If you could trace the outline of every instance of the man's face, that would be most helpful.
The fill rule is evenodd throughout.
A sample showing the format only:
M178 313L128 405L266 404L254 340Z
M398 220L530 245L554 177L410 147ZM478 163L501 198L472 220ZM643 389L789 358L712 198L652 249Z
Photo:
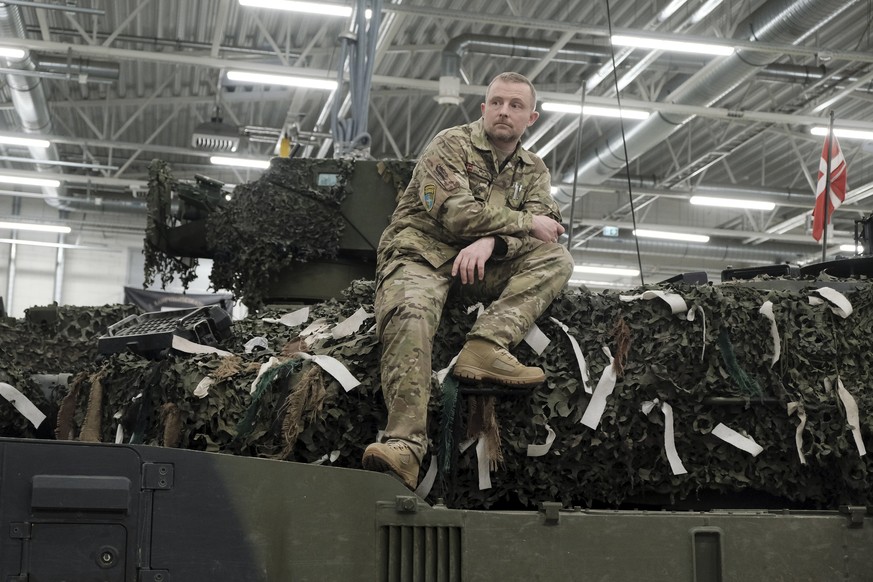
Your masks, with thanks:
M486 102L481 105L485 132L496 146L504 145L504 149L515 146L527 127L534 123L540 114L533 109L532 97L529 87L523 83L506 82L498 80L492 86L486 97Z

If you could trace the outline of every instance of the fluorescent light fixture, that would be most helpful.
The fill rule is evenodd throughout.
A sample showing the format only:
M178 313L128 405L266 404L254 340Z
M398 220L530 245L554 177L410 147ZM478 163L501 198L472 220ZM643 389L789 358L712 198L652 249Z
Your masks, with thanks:
M585 105L584 108L578 105L554 102L544 102L541 107L545 111L576 114L577 115L582 111L586 115L608 117L644 120L649 118L650 112L638 109L604 107L600 106Z
M22 49L13 47L0 46L0 57L3 57L15 59L23 59L26 55L26 51Z
M11 145L15 145L27 147L32 147L47 148L51 145L50 141L43 139L18 137L14 136L8 136L0 135L0 144Z
M66 226L42 224L26 223L0 221L0 229L6 229L32 231L43 232L50 232L67 234L71 232L71 227Z
M718 207L769 211L774 209L776 205L772 202L728 198L701 196L692 196L689 200L691 204L696 205Z
M0 183L14 184L23 185L44 187L57 188L60 186L60 181L52 179L47 179L23 177L18 176L0 175Z
M628 285L622 283L603 281L591 280L573 279L571 278L568 283L572 286L578 286L582 285L594 287L624 288L628 288Z
M621 276L639 276L639 270L633 269L601 266L591 265L576 265L574 268L574 272L581 273L599 274Z
M692 23L696 23L700 21L707 16L717 7L721 4L723 0L708 0L692 15L691 20Z
M234 81L287 86L328 90L335 90L338 85L337 81L319 78L266 74L234 70L227 72L226 76L228 80Z
M662 10L658 17L661 21L665 20L671 16L680 8L685 4L686 4L688 0L673 0Z
M332 16L340 16L347 17L352 15L352 7L343 5L289 0L239 0L240 6L274 9L289 11Z
M642 229L638 229L632 232L637 236L645 238L651 238L705 243L709 241L710 237L706 235L700 235L684 233L650 230Z
M271 161L268 160L248 159L242 158L215 156L210 156L210 163L217 165L262 169L268 169Z
M849 252L857 254L860 254L864 252L864 248L863 245L859 245L849 244L844 244L839 246L839 250L843 252Z
M728 46L700 43L668 40L624 35L612 35L611 40L612 44L619 46L631 46L633 47L675 52L683 52L699 54L707 54L721 56L733 54L735 48Z
M45 247L71 249L94 249L94 247L89 247L82 245L36 241L17 239L0 238L0 243ZM100 250L99 248L94 250Z
M855 130L839 128L834 128L834 135L839 138L856 139L869 141L873 141L873 131ZM813 126L810 131L811 135L824 136L828 134L828 128L823 126Z

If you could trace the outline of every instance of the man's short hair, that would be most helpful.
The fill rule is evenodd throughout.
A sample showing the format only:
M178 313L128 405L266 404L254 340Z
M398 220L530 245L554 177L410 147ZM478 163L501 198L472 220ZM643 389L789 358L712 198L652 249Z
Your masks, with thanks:
M512 83L518 83L527 85L530 90L532 98L532 109L536 110L537 96L536 89L530 80L522 74L514 72L503 72L492 79L486 91L486 99L490 91L492 86L495 82L500 81Z

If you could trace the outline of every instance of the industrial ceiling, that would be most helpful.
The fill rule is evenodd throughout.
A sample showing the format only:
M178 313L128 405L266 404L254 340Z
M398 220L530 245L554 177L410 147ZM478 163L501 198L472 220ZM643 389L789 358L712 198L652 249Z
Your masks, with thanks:
M563 207L576 264L641 269L647 284L690 271L706 271L716 281L723 268L820 261L822 248L810 236L810 215L824 138L809 133L813 126L827 126L831 111L837 128L873 131L873 1L819 0L647 0L369 0L319 3L353 8L351 16L314 15L243 5L237 0L49 0L0 3L0 47L24 48L25 56L1 58L0 134L44 138L52 143L48 149L0 145L3 173L60 180L59 188L6 187L3 196L39 196L62 217L73 218L85 229L94 210L127 216L127 229L143 228L145 217L141 197L152 158L168 161L176 178L189 179L199 173L233 184L258 178L259 172L210 165L211 150L196 148L191 137L214 118L241 143L232 156L267 160L285 135L292 155L301 157L366 156L377 159L414 159L438 130L476 119L487 82L498 72L516 70L535 81L541 102L586 105L585 115L545 111L523 139L526 146L542 156L551 170L555 195ZM855 223L873 210L873 140L841 138L850 184L845 203L836 212L830 243L851 243ZM733 49L730 55L716 56L620 46L609 41L614 34L660 41L696 41ZM228 79L228 72L242 71L329 81L343 77L339 89L302 88ZM773 210L707 208L688 203L696 195L774 202ZM640 262L631 230L638 228L709 236L708 242L639 239ZM595 117L587 106L619 107L650 112L644 120ZM595 286L635 286L639 276L584 275ZM363 136L365 147L339 147ZM376 11L376 17L357 16L366 7Z

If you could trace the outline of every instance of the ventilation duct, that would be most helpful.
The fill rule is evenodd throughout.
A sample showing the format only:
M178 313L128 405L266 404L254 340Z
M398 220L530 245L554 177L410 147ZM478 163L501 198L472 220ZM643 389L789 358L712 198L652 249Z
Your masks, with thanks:
M81 83L92 82L112 82L118 80L120 72L120 65L116 62L67 57L62 57L51 55L38 54L33 56L36 62L36 70L41 73L62 76Z
M52 124L43 87L39 78L27 75L36 69L29 52L21 59L5 58L8 68L21 70L23 74L6 73L6 80L12 101L21 123L23 132L36 135L52 134ZM0 4L0 39L24 39L24 26L17 6ZM41 172L51 172L59 170L51 161L59 158L56 146L52 143L48 148L28 147L32 158L38 162L36 168ZM66 209L57 188L43 187L44 199L49 205L61 209Z

